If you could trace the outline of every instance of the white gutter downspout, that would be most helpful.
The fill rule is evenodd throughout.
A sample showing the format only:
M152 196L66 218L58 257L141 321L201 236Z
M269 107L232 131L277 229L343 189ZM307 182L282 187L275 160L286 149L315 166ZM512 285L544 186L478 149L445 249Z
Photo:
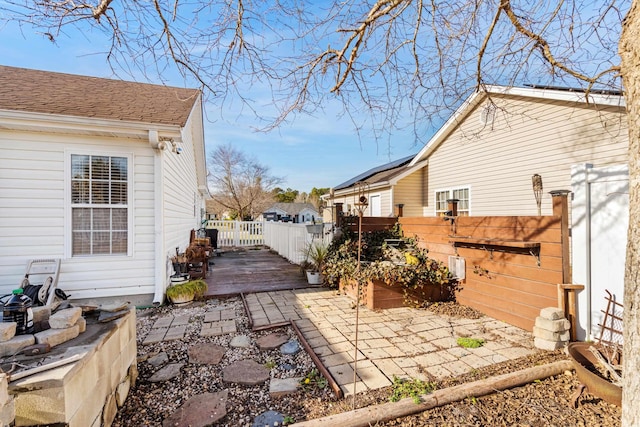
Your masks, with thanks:
M592 314L591 265L591 186L589 170L594 166L592 164L586 163L584 166L585 190L585 227L585 239L586 243L585 247L586 251L586 273L585 288L587 299L587 322L586 337L588 340L592 339Z
M154 158L154 258L154 290L153 305L160 305L164 302L165 294L166 264L164 242L164 220L163 209L164 203L163 180L164 174L163 161L164 143L159 140L158 132L154 130L149 130L149 143L156 151Z

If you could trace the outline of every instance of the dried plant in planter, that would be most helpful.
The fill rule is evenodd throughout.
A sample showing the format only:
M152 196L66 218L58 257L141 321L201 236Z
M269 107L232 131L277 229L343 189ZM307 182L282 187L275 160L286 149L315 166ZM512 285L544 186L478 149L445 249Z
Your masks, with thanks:
M201 298L208 289L207 283L204 280L199 279L195 280L192 280L172 285L168 287L166 293L167 297L172 303L177 304L193 301L194 299Z

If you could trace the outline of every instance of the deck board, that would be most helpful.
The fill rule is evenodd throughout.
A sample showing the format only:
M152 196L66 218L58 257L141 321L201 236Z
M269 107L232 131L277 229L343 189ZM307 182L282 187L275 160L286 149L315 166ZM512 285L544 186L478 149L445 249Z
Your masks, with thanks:
M209 288L204 298L215 298L235 296L241 293L249 293L317 287L319 285L309 285L303 272L298 265L291 263L276 253L266 249L220 248L221 255L211 259L214 263L210 268L206 280Z

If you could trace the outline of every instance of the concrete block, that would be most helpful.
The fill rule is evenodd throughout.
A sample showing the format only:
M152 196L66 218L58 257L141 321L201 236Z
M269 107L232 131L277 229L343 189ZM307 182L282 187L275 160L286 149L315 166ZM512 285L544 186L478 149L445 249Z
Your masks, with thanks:
M559 341L554 341L548 340L541 338L534 338L534 344L537 349L552 351L557 349L562 348L567 344L567 342Z
M79 334L79 326L75 325L71 327L64 329L51 329L39 332L35 336L36 343L47 343L51 345L51 347L55 347L55 346L70 340L78 336Z
M0 322L0 342L6 342L12 339L16 335L17 323L15 322Z
M67 309L61 310L51 315L49 319L49 324L52 329L66 329L70 328L75 325L82 314L82 310L79 306Z
M543 309L542 309L540 313L540 317L550 320L556 320L564 318L564 311L556 307L548 307Z
M64 392L61 387L52 387L26 392L22 392L17 395L14 400L15 404L15 426L26 426L58 424L67 425L68 421L65 415Z
M21 349L27 346L32 345L36 342L34 336L30 334L26 334L22 335L17 335L10 340L5 342L0 342L0 357L11 356L15 354Z
M555 332L561 332L566 331L570 329L570 321L564 318L555 320L550 320L540 316L538 316L535 321L535 326L548 331Z
M563 342L569 341L570 337L570 331L557 332L553 332L534 326L533 331L534 338L540 338L551 341L565 341Z

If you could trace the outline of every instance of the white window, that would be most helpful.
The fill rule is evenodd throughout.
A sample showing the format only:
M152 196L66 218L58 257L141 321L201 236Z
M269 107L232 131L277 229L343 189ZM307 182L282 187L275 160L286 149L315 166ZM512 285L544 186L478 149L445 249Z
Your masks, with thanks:
M470 210L470 189L467 187L461 187L449 189L439 190L435 192L435 200L436 216L444 216L448 209L448 199L458 199L458 216L469 216Z
M129 246L129 199L130 195L129 174L129 159L125 157L102 155L88 155L72 154L71 159L71 184L70 188L71 212L71 256L102 255L127 255Z

